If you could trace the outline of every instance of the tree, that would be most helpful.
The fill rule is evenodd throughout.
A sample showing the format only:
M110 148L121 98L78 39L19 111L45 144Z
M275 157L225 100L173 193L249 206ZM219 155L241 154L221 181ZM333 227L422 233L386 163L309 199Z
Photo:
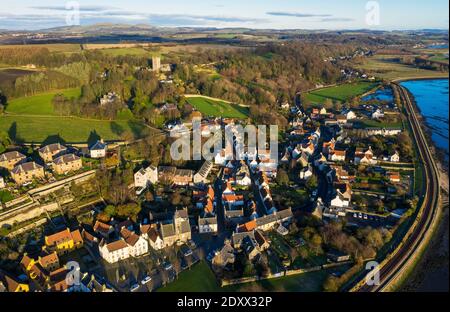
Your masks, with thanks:
M333 276L329 276L325 281L323 285L323 290L327 292L337 292L339 289L337 278Z
M288 185L289 183L289 177L287 173L284 169L279 169L277 175L276 180L278 184L283 185Z
M312 175L307 181L305 185L307 189L311 191L317 188L318 186L318 180L316 176L314 175Z

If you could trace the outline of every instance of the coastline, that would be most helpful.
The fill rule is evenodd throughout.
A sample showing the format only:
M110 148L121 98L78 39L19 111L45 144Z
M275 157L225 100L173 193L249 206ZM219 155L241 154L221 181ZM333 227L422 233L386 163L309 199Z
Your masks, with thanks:
M429 125L426 117L422 115L421 110L414 96L409 89L406 89L410 96L416 109L419 113L420 117L423 121L422 126L424 130L426 138L436 155L435 159L440 172L439 177L442 193L442 197L440 208L441 212L436 225L433 230L432 236L425 246L424 252L411 267L408 273L404 276L403 280L399 286L398 291L408 292L411 291L448 291L448 268L449 258L448 254L449 220L448 197L449 193L448 168L448 163L442 155L449 155L445 149L437 147L434 143L431 136L432 130ZM399 79L394 81L401 82L419 80L431 80L450 79L447 77L437 78L423 77L411 79ZM434 283L437 278L438 283Z

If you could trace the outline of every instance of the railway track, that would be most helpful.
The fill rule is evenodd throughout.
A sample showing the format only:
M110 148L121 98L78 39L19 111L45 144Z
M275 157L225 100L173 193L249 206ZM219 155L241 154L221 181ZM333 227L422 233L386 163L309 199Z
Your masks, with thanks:
M416 256L434 221L438 213L440 192L438 168L437 167L422 130L409 95L407 91L397 83L393 83L393 87L397 89L405 106L415 141L417 145L421 163L423 164L425 182L425 191L422 197L422 203L415 221L399 245L380 265L379 271L380 281L379 285L366 285L365 278L353 287L350 291L359 292L376 292L386 290L402 273L408 267L408 262Z

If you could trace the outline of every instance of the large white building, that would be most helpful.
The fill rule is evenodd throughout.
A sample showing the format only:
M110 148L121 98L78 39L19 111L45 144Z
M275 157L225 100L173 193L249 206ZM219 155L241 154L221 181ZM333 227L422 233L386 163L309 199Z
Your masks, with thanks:
M150 184L154 184L158 182L158 171L157 167L152 166L148 166L150 167L140 169L139 171L134 174L134 181L135 187L141 187L145 188L146 187Z
M139 235L123 227L120 232L121 238L116 241L108 243L104 240L100 241L99 248L100 256L109 263L115 263L119 261L127 259L130 257L138 257L147 253L148 251L148 241L143 235Z

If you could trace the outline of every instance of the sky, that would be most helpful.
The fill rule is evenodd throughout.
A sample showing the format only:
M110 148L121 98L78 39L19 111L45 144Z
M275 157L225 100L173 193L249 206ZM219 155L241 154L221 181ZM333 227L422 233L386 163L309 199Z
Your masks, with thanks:
M56 0L10 0L7 5L0 6L0 29L21 30L33 30L77 24L88 25L100 23L147 24L155 26L174 27L180 26L229 28L238 27L261 29L368 29L391 30L420 29L448 29L449 21L449 0L377 0L373 1L363 0L168 0L80 0L76 1Z

